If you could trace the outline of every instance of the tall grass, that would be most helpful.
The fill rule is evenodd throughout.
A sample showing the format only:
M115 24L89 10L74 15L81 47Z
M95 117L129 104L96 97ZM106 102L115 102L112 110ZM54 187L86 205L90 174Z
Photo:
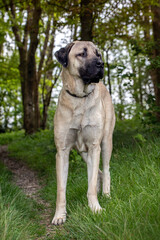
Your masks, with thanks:
M59 240L79 239L90 240L100 239L101 240L160 240L160 147L160 136L153 131L149 132L129 125L129 124L122 126L118 126L114 134L114 150L112 156L110 168L111 174L111 199L106 198L100 194L98 197L101 205L104 209L101 214L93 214L88 207L86 194L87 190L87 172L86 165L81 159L79 155L74 151L70 154L70 161L69 174L67 188L67 220L63 227L53 227L56 231L54 239ZM55 154L56 152L53 139L53 133L49 131L43 131L31 137L18 136L10 143L9 148L11 155L27 162L29 166L38 171L43 180L46 185L41 192L41 196L52 204L53 208L53 215L55 210L56 196ZM46 236L46 239L53 239Z
M40 232L39 230L39 224L36 218L38 215L38 210L36 204L32 201L28 199L26 199L25 195L14 185L10 182L11 180L11 175L1 163L0 165L0 239L3 240L25 240L36 239L37 236L42 234L42 232L44 232L44 228Z
M133 150L132 146L116 150L113 154L111 165L111 177L112 181L111 194L111 199L107 199L101 196L99 198L101 205L105 210L100 215L91 213L84 201L78 200L82 198L76 188L76 184L79 190L78 180L76 183L76 177L74 180L74 187L69 187L70 194L73 195L71 188L75 190L74 195L78 196L76 200L71 201L71 196L69 196L70 202L68 199L68 220L65 225L63 231L59 231L57 227L57 232L56 239L89 239L120 240L124 239L131 240L135 239L142 240L156 240L160 239L160 142L160 138L155 138L155 141L147 142L141 146L137 143ZM85 199L85 191L83 194L83 199Z

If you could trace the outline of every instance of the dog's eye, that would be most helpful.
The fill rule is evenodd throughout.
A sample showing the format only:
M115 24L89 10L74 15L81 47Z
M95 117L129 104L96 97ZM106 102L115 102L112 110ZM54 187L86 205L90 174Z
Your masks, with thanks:
M100 55L96 49L96 56L100 58L101 58L101 53Z
M83 53L80 53L76 56L85 57L87 56L87 53L85 52L81 52Z

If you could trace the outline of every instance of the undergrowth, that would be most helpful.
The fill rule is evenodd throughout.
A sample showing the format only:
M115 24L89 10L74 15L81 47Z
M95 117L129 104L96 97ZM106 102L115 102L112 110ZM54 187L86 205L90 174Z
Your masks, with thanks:
M114 148L110 165L111 177L111 199L106 198L100 193L98 197L103 210L101 214L93 214L88 207L86 194L87 190L87 172L86 165L76 151L72 151L70 155L70 161L69 174L67 188L67 220L63 227L53 227L56 231L54 239L59 240L76 239L93 240L97 239L112 240L160 240L160 193L160 136L156 127L146 129L130 121L126 122L117 124L114 134ZM54 144L52 131L45 130L30 137L25 137L23 132L19 132L16 136L13 136L14 141L9 140L9 148L10 154L20 160L24 161L32 168L38 172L40 177L45 185L41 193L42 198L51 203L53 207L53 215L54 215L56 200L56 182L55 159L56 149ZM46 239L53 239L48 236ZM5 143L8 143L6 137Z

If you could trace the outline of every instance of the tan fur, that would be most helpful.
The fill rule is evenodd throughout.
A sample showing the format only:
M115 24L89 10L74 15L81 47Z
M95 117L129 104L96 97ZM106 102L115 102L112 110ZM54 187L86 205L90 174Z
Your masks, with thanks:
M57 150L56 160L57 182L57 195L56 212L54 217L52 223L56 225L61 224L66 221L66 187L68 171L69 153L72 148L76 148L87 164L88 174L88 190L87 194L89 206L93 212L97 212L101 210L97 197L97 183L99 186L100 179L103 178L103 194L108 195L110 194L110 180L109 165L112 149L112 135L115 123L114 109L112 103L110 95L106 89L102 82L85 85L79 75L78 68L84 63L80 58L74 57L86 46L88 50L88 55L86 61L90 58L94 57L96 48L92 42L75 42L69 54L69 62L67 68L63 68L61 76L63 83L63 87L60 94L57 108L54 120L54 133ZM99 168L99 162L101 149L102 150L103 166L103 175ZM82 98L74 97L68 94L65 90L69 90L73 94ZM90 94L86 97L82 97L88 94Z

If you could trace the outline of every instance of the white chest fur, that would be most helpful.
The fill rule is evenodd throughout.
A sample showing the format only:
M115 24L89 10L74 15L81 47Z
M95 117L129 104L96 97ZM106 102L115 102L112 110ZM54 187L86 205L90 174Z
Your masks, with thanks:
M83 101L83 103L75 108L73 116L70 123L70 131L67 133L70 134L73 130L75 134L71 133L72 137L74 135L75 142L73 143L79 152L87 151L88 146L94 144L98 141L99 142L101 141L104 125L104 121L105 115L101 113L103 113L103 105L101 99L100 99L96 102L89 103L89 98Z

